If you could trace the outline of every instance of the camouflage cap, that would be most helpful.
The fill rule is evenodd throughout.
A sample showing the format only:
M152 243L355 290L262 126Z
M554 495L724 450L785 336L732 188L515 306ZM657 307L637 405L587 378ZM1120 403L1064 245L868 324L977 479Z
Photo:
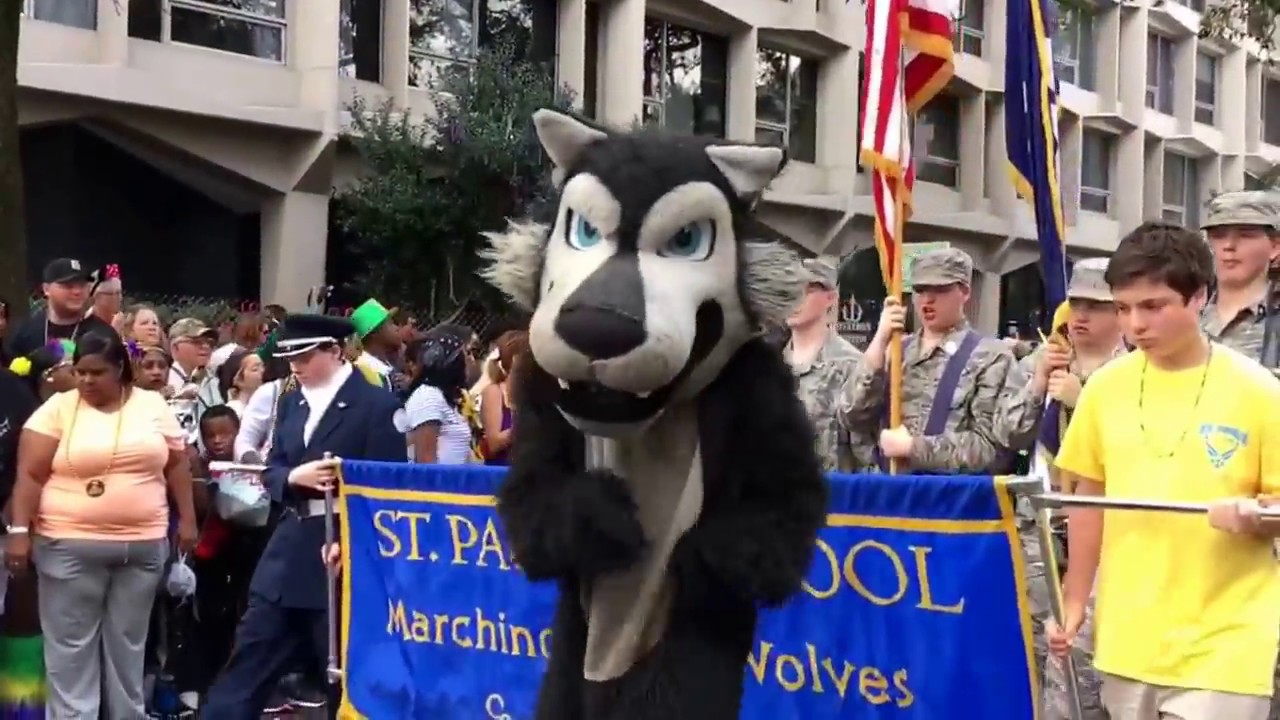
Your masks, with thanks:
M171 326L169 330L169 338L171 343L198 338L204 338L215 341L218 336L217 331L208 328L202 320L188 317L177 320Z
M1280 229L1280 194L1275 191L1237 191L1222 193L1214 197L1208 202L1206 215L1200 229L1233 225L1265 226L1274 229Z
M1113 302L1114 300L1110 286L1105 279L1105 273L1109 260L1105 258L1090 258L1075 263L1071 275L1067 290L1067 299L1082 299L1103 302Z
M924 252L914 257L910 267L911 287L943 286L959 283L967 285L972 283L973 265L972 259L965 251L952 247L947 247Z
M811 284L818 284L829 290L836 290L838 286L838 263L835 258L828 256L818 256L820 257L809 258L802 261L805 282Z

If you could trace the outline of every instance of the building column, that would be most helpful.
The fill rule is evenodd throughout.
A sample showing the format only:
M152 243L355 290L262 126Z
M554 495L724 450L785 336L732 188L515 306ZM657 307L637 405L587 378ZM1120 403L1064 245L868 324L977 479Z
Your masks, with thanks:
M859 52L852 48L831 56L820 64L816 91L818 116L816 146L817 165L843 171L839 189L833 186L830 191L841 192L852 183L853 175L859 164L859 145L861 114L859 104L861 89L859 85Z
M327 126L336 133L340 107L338 70L340 14L340 0L290 0L286 6L288 25L287 65L301 76L300 106L324 112Z
M383 3L382 50L382 73L381 84L385 87L394 106L400 108L408 108L410 31L409 2L405 0L397 0Z
M128 61L128 27L129 3L118 0L98 0L97 5L96 27L99 43L99 62L105 65L126 65Z
M325 241L328 231L329 196L325 194L291 192L280 196L273 197L264 202L261 213L261 262L260 293L263 304L278 303L294 312L304 307L309 290L325 282Z
M584 98L586 87L586 0L559 0L557 12L557 32L556 73L559 87L568 87L573 93L573 108L580 113L584 110Z
M607 79L599 87L600 101L599 116L606 124L625 129L643 118L645 0L616 0L601 7L603 29L600 45L602 69L601 77Z
M725 139L743 142L755 142L756 102L756 90L755 86L758 36L756 28L752 27L734 34L729 38L727 65L727 93Z

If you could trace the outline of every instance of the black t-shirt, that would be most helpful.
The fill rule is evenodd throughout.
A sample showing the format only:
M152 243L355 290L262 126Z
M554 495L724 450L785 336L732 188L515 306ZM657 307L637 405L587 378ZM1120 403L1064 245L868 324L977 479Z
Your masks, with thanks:
M19 438L23 425L39 405L39 401L22 378L4 368L0 368L0 506L7 502L12 492L15 480Z
M65 325L48 322L46 311L42 310L34 313L10 332L5 342L5 352L11 358L23 357L45 345L51 339L67 339L76 340L90 332L115 332L114 328L94 315L90 315L78 323Z

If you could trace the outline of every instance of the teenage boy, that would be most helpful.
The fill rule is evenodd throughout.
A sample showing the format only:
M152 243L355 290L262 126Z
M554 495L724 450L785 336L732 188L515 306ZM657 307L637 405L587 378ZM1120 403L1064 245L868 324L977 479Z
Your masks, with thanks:
M1057 459L1060 470L1073 476L1077 495L1210 503L1209 515L1131 511L1104 511L1081 508L1071 511L1068 536L1070 562L1064 585L1065 619L1062 629L1051 623L1046 632L1050 651L1065 656L1085 617L1085 609L1096 579L1096 668L1102 675L1102 699L1113 720L1265 720L1269 709L1280 622L1280 581L1271 547L1280 523L1261 517L1258 496L1280 494L1280 381L1252 360L1203 336L1198 323L1214 273L1212 253L1199 235L1179 227L1148 222L1123 238L1105 271L1124 332L1138 350L1102 366L1084 388Z

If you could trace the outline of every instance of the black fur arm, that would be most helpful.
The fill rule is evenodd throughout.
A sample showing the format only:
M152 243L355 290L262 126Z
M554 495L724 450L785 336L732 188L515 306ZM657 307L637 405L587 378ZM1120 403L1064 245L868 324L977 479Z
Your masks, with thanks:
M814 448L814 432L796 392L793 374L777 352L754 339L741 349L701 399L699 425L707 489L704 510L697 524L679 541L671 563L679 585L687 592L726 593L768 606L780 605L799 589L811 563L817 533L825 522L828 499L827 481Z
M645 543L635 504L623 480L609 470L584 470L585 448L581 434L571 427L555 406L559 384L528 355L517 366L510 469L498 491L498 512L517 560L531 581L572 577L590 578L602 572L624 568L634 563Z

